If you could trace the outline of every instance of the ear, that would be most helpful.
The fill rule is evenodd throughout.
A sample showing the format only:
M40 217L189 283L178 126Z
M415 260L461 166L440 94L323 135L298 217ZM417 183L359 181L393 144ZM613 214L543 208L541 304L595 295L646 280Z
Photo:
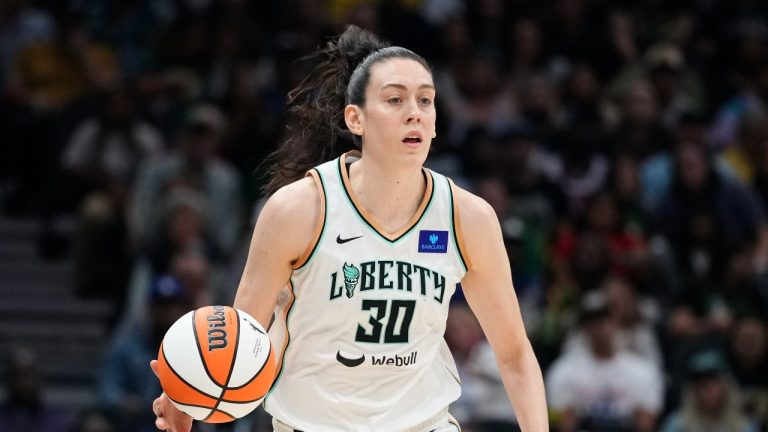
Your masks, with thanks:
M362 136L364 131L364 114L362 110L358 105L350 104L345 107L344 116L345 122L349 130L355 135Z

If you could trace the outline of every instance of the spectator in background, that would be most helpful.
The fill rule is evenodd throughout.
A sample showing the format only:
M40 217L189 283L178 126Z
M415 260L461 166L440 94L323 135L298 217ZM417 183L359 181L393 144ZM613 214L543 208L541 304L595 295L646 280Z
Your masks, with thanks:
M534 336L532 342L543 369L546 370L549 365L560 356L562 344L568 332L577 325L579 304L582 294L582 290L574 278L570 268L551 268L546 274L543 297L535 314L526 315L527 326L535 329ZM597 266L601 268L605 260L600 254L597 258ZM586 259L595 258L593 254Z
M652 84L646 80L638 79L627 86L626 90L618 96L623 101L619 109L619 123L613 131L609 152L613 154L622 153L627 153L639 161L643 161L656 152L670 149L671 140L667 130L662 125L658 97Z
M659 125L667 132L673 132L677 126L681 116L688 112L702 110L705 106L705 94L698 74L686 65L685 54L681 48L671 41L658 41L649 47L643 55L642 60L628 64L621 73L617 75L609 85L608 91L612 98L630 91L638 82L647 83L652 91L658 112Z
M605 298L611 317L616 324L615 339L614 343L617 350L630 352L651 362L659 367L663 367L661 349L654 330L654 319L658 314L658 308L651 299L640 299L630 282L619 277L609 277L602 285L597 293ZM585 351L590 349L586 334L583 328L579 328L566 339L563 350L566 354L575 350Z
M144 252L151 262L153 272L157 274L167 272L170 267L171 260L176 253L195 252L211 261L216 261L223 254L212 237L214 233L207 229L209 225L207 210L210 203L201 191L184 186L169 191L160 210L161 224L158 228L154 237L150 238L147 243Z
M588 199L602 189L610 170L609 159L599 152L601 131L599 125L591 124L583 124L571 130L566 134L559 135L555 140L550 142L551 149L541 158L540 166L544 176L558 187L564 199L563 208L568 216L579 217L584 211Z
M605 107L601 98L601 84L598 80L591 66L587 63L577 63L573 68L570 74L566 79L564 84L564 94L563 115L566 128L573 128L585 123L590 124L603 124Z
M527 222L539 225L546 231L552 231L560 219L566 216L567 206L567 198L559 185L550 180L544 170L543 164L551 161L545 150L540 137L535 134L533 128L525 125L508 127L497 136L493 161L507 185L510 195L510 212L514 215L523 219Z
M127 2L105 2L101 0L79 0L72 6L81 11L91 32L107 41L114 49L119 61L121 76L128 78L133 78L150 68L151 51L163 42L157 30L162 28L172 19L182 20L182 15L180 9L188 8L190 13L198 5L193 2L172 2L168 0L139 0Z
M563 432L584 430L607 431L633 431L642 432L655 430L656 419L661 411L663 385L660 368L651 361L626 351L619 351L615 345L616 323L610 312L607 301L602 293L594 292L583 298L580 319L580 327L586 336L588 349L567 352L552 365L547 373L546 381L549 404L556 419L555 430Z
M541 73L529 77L526 81L518 82L518 87L514 88L518 111L514 120L517 125L532 127L535 132L545 144L552 142L558 135L564 125L564 114L558 83L553 77Z
M115 420L120 432L147 432L155 430L153 413L147 408L161 390L158 381L148 366L149 362L157 356L157 351L165 333L175 321L192 308L191 300L187 291L176 278L166 275L154 279L148 288L149 292L147 297L148 313L133 320L125 321L115 334L105 355L98 380L98 400L109 417Z
M231 132L222 149L222 156L235 165L244 181L247 203L252 203L261 196L266 167L261 163L274 148L273 144L278 140L284 126L281 117L281 105L282 97L277 87L276 66L271 58L265 56L254 59L245 58L226 70L232 73L226 82L228 88L223 100L223 106L230 114Z
M220 298L213 290L213 282L214 276L212 266L210 260L198 250L192 249L187 249L174 254L171 260L170 267L170 273L179 280L188 292L194 309L215 304L228 303L229 299Z
M755 180L761 161L765 159L768 152L768 116L761 114L746 114L741 120L735 142L730 145L720 154L720 158L730 169L738 180L745 185L757 185Z
M467 140L472 129L490 133L509 123L513 118L513 100L508 89L504 85L498 63L498 59L487 53L475 53L469 58L464 58L460 68L452 71L450 75L438 74L438 81L436 85L445 90L445 96L442 108L451 119L447 137L448 141L460 146L467 146Z
M510 127L494 140L493 158L488 162L493 166L491 170L499 173L495 181L504 188L506 197L505 212L499 215L509 254L513 262L513 278L518 294L527 297L532 294L540 303L544 284L544 275L549 257L549 245L552 234L565 212L566 199L560 189L545 177L540 167L542 152L539 142L530 127ZM479 185L488 182L480 180ZM479 194L487 199L484 193Z
M605 78L607 74L615 74L628 65L633 65L638 63L639 51L640 51L639 40L640 21L627 10L622 10L620 6L610 12L607 18L606 29L608 34L606 39L609 44L602 60L601 76ZM596 63L599 67L601 63Z
M216 291L216 272L209 260L197 250L176 251L169 259L170 267L168 273L155 273L146 263L140 262L134 270L124 313L120 321L124 327L127 323L143 320L145 316L149 314L149 291L145 288L158 278L169 276L184 286L189 298L190 308L197 308L214 304L231 302L231 293ZM224 292L230 287L222 287Z
M119 212L125 208L127 195L132 185L137 168L146 160L160 156L165 147L163 136L157 129L139 117L132 91L128 88L117 88L106 93L98 114L81 122L75 129L69 139L63 155L63 167L78 179L87 192L96 190L104 193Z
M75 417L67 411L50 407L45 400L41 367L37 358L29 349L13 348L6 351L5 371L6 397L4 402L0 407L0 431L49 432L68 432Z
M31 45L49 42L56 37L56 24L50 11L32 4L29 0L12 0L0 2L0 127L3 137L3 144L0 148L0 197L5 212L27 211L29 197L25 196L30 186L25 181L33 180L29 174L25 173L25 168L34 167L33 154L22 146L30 144L26 138L30 135L25 124L31 120L29 113L21 105L21 101L15 100L8 90L8 74L19 53Z
M627 154L618 154L611 161L612 170L606 187L613 192L617 202L617 212L618 224L623 227L626 232L648 240L652 232L652 223L651 216L642 203L640 175L640 168L636 159Z
M730 280L741 281L743 277L724 279L732 254L737 253L742 257L745 252L747 278L756 271L762 272L768 259L767 251L768 239L764 210L753 191L726 177L719 175L713 168L711 159L704 148L691 144L681 144L676 151L676 179L672 189L656 210L658 227L671 246L684 286L684 292L677 294L677 305L671 311L668 324L668 332L673 339L687 338L713 330L721 335L727 329L732 311L728 309L728 302L720 293L720 285ZM744 265L738 265L730 270L744 269ZM705 320L699 324L699 317Z
M768 276L764 270L755 269L754 245L748 243L739 245L731 249L727 260L722 264L724 268L723 280L717 284L713 293L727 306L730 313L733 318L748 316L768 316L768 296L765 290Z
M508 31L509 49L509 64L507 68L507 79L512 87L522 82L527 82L531 77L548 71L550 65L546 64L547 59L544 50L545 43L540 25L537 21L530 18L523 17L513 22Z
M130 217L135 244L142 250L160 233L163 221L164 204L175 189L191 189L204 196L207 204L204 209L206 238L210 239L226 259L239 242L243 226L244 212L241 200L241 182L235 169L230 164L218 158L218 147L225 133L226 119L221 111L214 106L203 104L192 107L172 155L162 160L150 161L142 167L136 184Z
M736 88L729 93L730 97L721 104L716 113L709 130L709 143L715 151L720 151L731 145L737 136L739 125L745 116L753 114L766 114L765 94L768 90L768 65L765 61L766 50L765 45L765 33L755 39L756 34L749 32L756 26L744 26L741 30L737 27L736 32L744 32L736 38L735 47L731 50L736 56L735 62L729 63L734 66L728 72L733 74Z
M54 200L82 201L75 236L75 290L82 295L112 298L119 312L125 295L130 262L126 222L125 217L136 171L144 161L159 157L164 149L163 138L159 131L138 117L137 110L129 89L114 89L104 96L104 105L98 115L84 120L74 131L63 154L63 165L68 175L56 190L58 196ZM51 214L48 223L55 226L56 214ZM52 205L53 209L63 209L64 203Z
M55 34L55 23L49 11L35 6L28 0L11 0L3 2L0 6L0 41L0 88L5 88L5 75L12 61L16 55L30 44L51 40Z
M170 275L177 279L187 291L193 307L199 307L212 304L216 301L231 302L231 299L220 298L215 291L216 260L221 256L206 231L205 201L199 192L187 189L177 189L170 192L163 213L163 225L157 237L153 238L147 249L137 260L132 272L127 302L128 320L140 318L147 313L146 306L146 287L154 278L164 275Z
M642 233L628 230L620 218L618 200L613 192L604 190L588 198L584 212L574 228L566 227L559 230L553 242L553 252L554 258L563 262L575 259L575 249L581 238L587 236L594 238L600 242L600 246L608 253L610 261L610 272L619 275L631 278L642 272L644 267L648 266L649 259L647 240ZM582 289L587 290L594 289L602 280L590 280L587 285L582 285Z
M453 18L463 15L466 4L461 0L425 0L421 2L421 13L427 21L434 26L438 26Z
M9 67L5 71L7 78L1 99L8 104L4 122L10 127L3 131L2 162L10 174L12 187L9 207L14 211L23 214L37 210L47 196L46 188L59 179L54 175L59 172L61 147L60 134L68 133L70 126L67 122L76 106L86 100L92 92L108 88L117 82L117 68L115 56L109 47L91 38L79 16L69 13L59 17L54 38L37 40L18 50Z
M763 144L762 153L758 159L750 162L754 170L754 176L751 184L754 188L759 196L764 206L768 206L768 149L765 148L765 144ZM764 128L764 125L759 126Z
M733 376L741 388L746 413L750 418L759 422L764 431L768 424L768 328L765 321L765 315L759 316L754 315L743 317L734 322L730 334L728 346L729 361Z
M466 18L462 15L447 20L442 26L439 34L438 61L435 67L435 76L436 84L444 95L446 105L461 103L458 85L456 81L465 65L466 59L472 55L474 48L469 25Z
M90 87L97 89L106 89L115 84L117 75L117 61L111 49L106 45L91 39L84 20L81 16L71 13L59 20L58 37L30 44L18 52L11 65L8 77L8 91L12 98L24 106L40 112L55 112L62 109L86 93Z
M711 245L730 245L746 242L754 241L756 259L765 260L768 247L765 215L763 207L753 190L749 189L718 173L714 168L712 159L706 149L690 143L681 143L676 150L675 166L676 174L672 189L655 210L662 232L679 252L698 247L706 235ZM690 255L682 254L680 265L684 268L691 269Z
M668 417L661 429L662 432L698 432L702 431L721 432L757 432L757 428L754 423L750 422L741 410L740 398L737 388L727 376L727 366L719 353L715 351L705 351L692 356L688 366L688 382L686 386L682 406Z
M600 234L593 232L584 232L575 240L568 259L560 260L553 260L553 266L559 271L563 272L566 278L572 281L576 286L577 291L580 295L593 290L600 286L607 277L611 275L613 263L610 251L606 246L605 240Z
M597 16L591 8L589 3L583 0L556 0L553 7L548 7L544 17L543 34L547 35L548 44L554 58L560 62L574 63L578 60L585 59L594 64L598 64L601 72L609 73L609 67L606 63L607 52L604 35L601 34L603 27Z
M703 112L689 112L682 115L672 139L676 146L658 151L644 160L638 160L640 171L642 204L647 211L651 211L658 206L661 201L669 191L673 183L675 171L675 147L684 143L699 146L708 150L707 135L708 118ZM734 174L728 164L721 158L716 158L714 167L718 175L734 179Z
M645 57L648 78L654 89L659 103L660 121L663 127L668 131L672 131L677 125L680 118L684 113L701 110L704 105L703 90L697 76L686 68L684 55L680 48L672 44L666 43L658 43L647 50Z

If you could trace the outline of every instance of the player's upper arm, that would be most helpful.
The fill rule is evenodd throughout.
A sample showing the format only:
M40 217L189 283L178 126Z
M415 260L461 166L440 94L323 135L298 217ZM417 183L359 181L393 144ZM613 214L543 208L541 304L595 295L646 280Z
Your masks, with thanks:
M235 306L251 314L265 326L269 324L274 307L281 289L288 281L294 264L303 257L314 241L317 225L322 222L322 195L312 177L307 177L282 188L269 198L259 216L255 226L246 263L235 300Z
M464 234L464 253L468 256L471 266L462 281L463 290L469 305L477 317L499 360L506 361L519 354L521 347L527 342L518 304L513 287L510 266L498 219L492 207L482 199L460 188L456 188L456 198L459 212L460 228Z

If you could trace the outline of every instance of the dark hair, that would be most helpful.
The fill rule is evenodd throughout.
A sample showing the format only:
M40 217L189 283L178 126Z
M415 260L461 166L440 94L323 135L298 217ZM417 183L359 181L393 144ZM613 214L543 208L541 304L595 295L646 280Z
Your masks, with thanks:
M305 172L320 163L334 158L347 151L361 146L360 139L347 129L343 117L344 107L348 104L363 106L365 102L365 92L370 79L370 68L377 63L392 58L406 58L415 60L431 72L431 68L421 56L405 48L390 45L371 33L350 24L338 38L329 42L325 47L305 59L315 62L315 66L297 87L288 93L288 111L291 117L286 137L268 159L270 180L264 189L269 194L283 186L304 176Z

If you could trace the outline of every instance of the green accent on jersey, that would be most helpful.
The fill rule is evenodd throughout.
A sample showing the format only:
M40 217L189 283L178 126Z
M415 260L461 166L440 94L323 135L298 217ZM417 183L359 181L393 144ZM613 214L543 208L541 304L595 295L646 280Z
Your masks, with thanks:
M319 237L312 250L307 258L303 264L299 267L294 270L298 270L305 267L312 259L317 249L323 238L325 231L326 224L327 218L327 213L328 199L326 190L322 176L319 170L313 169L318 175L318 179L320 180L320 185L323 193L325 206L326 207L323 212L323 218L321 230Z
M457 237L455 222L454 190L450 182L446 176L445 178L449 188L450 203L451 213L451 227L453 243L455 248L458 252L459 257L464 270L467 273L468 269L464 255L462 250L460 249Z
M339 158L338 167L338 173L342 190L343 190L348 202L363 223L368 228L379 237L387 242L391 245L395 245L407 236L417 226L424 216L429 210L435 194L434 177L429 170L425 170L431 178L433 187L431 189L429 198L424 210L417 220L403 234L392 240L388 238L380 232L366 219L355 205L345 184L342 172L342 165L341 158Z

